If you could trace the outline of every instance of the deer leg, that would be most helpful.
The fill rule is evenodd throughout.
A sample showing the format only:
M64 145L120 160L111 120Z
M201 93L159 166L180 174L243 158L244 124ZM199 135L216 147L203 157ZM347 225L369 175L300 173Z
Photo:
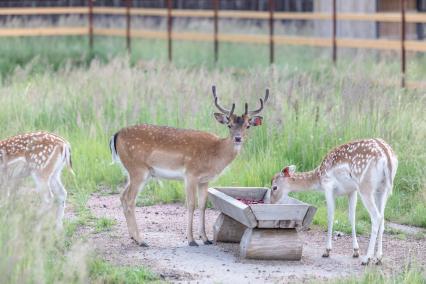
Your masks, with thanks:
M202 183L198 185L198 205L200 213L199 222L199 234L204 243L204 244L209 245L213 243L207 238L207 237L205 229L205 212L208 194L208 183Z
M350 193L348 202L349 204L348 208L349 208L348 212L350 224L351 224L352 230L353 251L353 257L355 258L359 257L359 245L357 241L356 230L356 221L355 223L356 218L356 214L357 196L357 191L352 191L354 192Z
M65 204L67 196L67 192L62 184L60 175L61 171L60 171L54 175L51 181L51 187L52 187L57 205L56 220L56 224L57 230L62 230L63 228L63 221L65 206Z
M375 203L373 193L364 193L363 194L361 190L361 198L366 208L370 215L371 221L371 232L369 244L366 256L364 258L362 261L362 265L367 265L373 257L377 238L378 233L383 217L378 210Z
M32 176L36 186L36 190L41 194L42 200L45 205L48 205L52 199L53 195L51 189L49 185L49 178L33 173Z
M122 193L120 197L130 237L140 246L147 247L148 245L141 239L136 220L135 215L136 198L140 188L144 187L145 184L149 178L149 170L142 170L136 173L129 173L128 177L129 181L125 189Z
M330 253L332 249L332 238L333 226L334 218L335 204L335 200L333 192L333 188L331 188L327 190L326 189L325 194L327 206L328 227L327 237L327 241L326 250L322 256L325 257L329 257Z
M187 238L189 246L198 246L193 237L193 218L195 207L195 200L197 184L192 178L188 177L187 177L185 181L186 192L187 214Z
M387 201L388 195L387 191L385 192L380 192L376 193L376 203L382 218L379 229L378 233L376 259L376 264L380 265L383 262L381 262L383 255L383 244L382 244L384 229L384 220L385 206Z

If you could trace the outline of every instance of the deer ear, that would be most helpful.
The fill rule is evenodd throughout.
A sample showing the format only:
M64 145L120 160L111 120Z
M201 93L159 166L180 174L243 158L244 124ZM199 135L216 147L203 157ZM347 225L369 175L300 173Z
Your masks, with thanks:
M290 177L294 174L296 170L296 166L294 165L290 165L282 169L282 173L283 173L285 177Z
M261 116L254 116L250 118L249 121L250 126L257 126L262 125L263 117Z
M214 115L217 121L222 124L228 124L229 120L227 116L225 114L219 113L214 113Z

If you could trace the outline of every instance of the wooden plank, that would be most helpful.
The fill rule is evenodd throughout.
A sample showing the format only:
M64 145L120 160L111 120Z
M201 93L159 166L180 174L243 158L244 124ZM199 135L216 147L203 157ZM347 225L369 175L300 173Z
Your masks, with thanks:
M240 256L243 258L273 260L300 260L302 256L303 243L299 237L297 231L294 229L246 229L240 243Z
M310 37L288 36L275 36L273 41L277 44L284 45L303 45L310 46L325 47L329 47L333 44L331 40L326 38Z
M253 228L257 226L257 221L249 206L213 188L209 188L208 191L209 195L209 199L212 203L214 207L230 217L234 218L234 219L248 227Z
M309 207L308 205L281 204L251 204L250 207L257 220L289 220L302 221L305 216L307 211Z
M383 40L379 39L379 40L357 39L350 39L347 38L343 39L336 39L338 47L357 48L379 49L386 50L399 50L401 46L401 42L398 40Z
M0 11L0 15L45 15L49 14L53 15L64 14L88 14L88 8L86 7L46 7L40 8L42 7L38 8L1 8Z
M426 41L418 41L406 40L405 42L405 46L406 50L411 51L419 51L426 52Z
M93 13L95 14L114 15L125 15L126 13L126 8L124 7L93 7Z
M269 19L269 12L246 11L242 11L222 10L218 12L218 17L220 18L224 18L243 19Z
M232 197L236 199L245 199L249 200L258 201L263 200L263 198L265 194L268 190L268 188L252 187L215 187L215 189Z
M33 28L29 29L23 28L12 28L0 29L0 37L40 36L63 36L88 35L88 28L84 27L48 27L46 28ZM356 39L336 39L338 47L353 48L362 48L392 50L400 50L400 41L396 40L378 40ZM322 47L327 47L331 46L331 40L319 38L280 36L275 36L274 40L276 44L291 45L302 45ZM264 35L221 34L218 34L218 40L223 42L268 44L268 36ZM206 41L208 42L213 41L212 35L207 33L180 32L172 34L172 38L176 40ZM167 39L167 35L165 31L160 31L140 29L131 29L132 37L156 39ZM99 28L93 28L93 35L114 36L126 36L126 31L123 29ZM406 50L413 51L426 52L426 41L406 41Z
M34 28L30 29L22 28L16 28L0 29L0 37L11 37L32 36L71 36L88 35L88 27L63 27L57 28L53 27L51 28Z
M213 10L194 10L178 9L174 9L172 12L172 16L175 17L185 17L208 18L213 18L214 14Z
M308 12L275 12L274 14L274 18L278 20L331 20L331 15L330 13Z
M313 206L309 206L309 209L308 209L306 214L304 218L302 223L302 227L303 229L307 229L311 224L314 216L317 210L317 208Z
M283 202L280 204L285 204L302 205L310 205L308 204L303 202L297 199L293 198L289 196L287 196L281 199Z
M426 81L421 82L407 81L406 83L406 87L409 89L417 89L426 90Z
M213 239L215 243L218 242L239 243L243 235L245 230L247 227L240 223L234 219L222 213L218 217L213 227Z

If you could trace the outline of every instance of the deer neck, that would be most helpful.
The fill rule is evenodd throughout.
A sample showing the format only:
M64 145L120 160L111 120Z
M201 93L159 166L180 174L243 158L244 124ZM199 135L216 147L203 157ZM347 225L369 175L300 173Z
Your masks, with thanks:
M241 146L235 146L232 137L228 137L220 140L219 145L218 156L222 158L225 163L228 164L233 161L238 154L239 154Z
M320 182L318 169L316 169L311 171L305 172L295 173L291 178L289 181L290 186L292 190L290 191L294 192L303 191L320 190Z

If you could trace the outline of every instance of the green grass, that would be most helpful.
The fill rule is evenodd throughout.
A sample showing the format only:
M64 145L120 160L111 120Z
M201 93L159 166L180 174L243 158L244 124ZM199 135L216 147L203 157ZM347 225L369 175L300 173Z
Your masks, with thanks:
M110 231L112 227L116 224L116 222L115 220L104 217L100 217L96 222L95 226L95 230L97 233L101 232Z
M215 110L211 98L210 85L216 82L221 100L225 105L235 101L240 113L246 100L254 107L268 85L271 89L271 102L264 108L264 126L250 129L250 136L240 155L214 185L268 186L271 176L285 165L294 164L301 170L308 170L315 167L329 149L344 142L363 137L382 137L390 143L398 155L400 161L393 194L389 201L386 212L386 219L425 227L424 209L425 159L423 142L426 135L426 125L423 118L425 99L421 94L373 84L368 81L372 77L385 80L390 76L385 65L379 65L366 72L363 61L356 60L349 66L341 66L336 69L320 64L309 70L301 70L297 67L252 68L237 72L235 69L181 68L159 62L131 65L126 58L116 58L105 64L94 60L89 67L70 66L39 73L16 71L0 84L0 136L5 137L21 132L41 129L56 132L71 141L76 178L64 173L66 186L78 211L90 218L84 205L90 193L97 191L99 187L109 187L116 191L116 187L125 180L118 166L112 165L108 145L109 137L123 126L140 123L148 123L198 129L213 132L223 136L227 136L227 129L215 122L212 114ZM150 183L138 199L139 205L167 202L185 201L181 182ZM301 193L296 197L319 206L314 223L326 227L325 201L322 193ZM346 197L337 200L336 229L349 232ZM369 217L359 201L357 230L362 233L369 231Z
M105 63L118 56L127 56L127 50L125 44L125 38L94 36L94 48L90 52L87 37L72 36L70 37L0 38L0 77L6 78L15 71L38 73L51 70L52 71L73 66L88 67L94 58ZM201 66L210 69L217 68L221 69L230 68L234 69L236 75L246 73L248 68L267 68L269 64L269 46L256 44L234 43L220 43L219 50L219 61L215 63L213 57L213 47L212 43L181 41L173 41L173 64L180 68L197 68ZM325 48L276 45L275 50L275 61L276 65L301 71L310 70L316 77L325 68L331 66L331 51ZM381 52L365 50L353 50L341 49L338 59L338 66L344 67L345 72L350 72L355 58L363 63L365 70L385 64L387 73L392 75L385 80L399 78L400 63L398 53L394 52ZM150 61L168 62L167 46L167 42L162 40L132 39L131 65L143 65ZM407 80L425 81L424 75L426 71L426 58L423 53L408 56L407 63ZM370 79L380 81L380 78L371 77Z
M93 283L116 284L123 284L156 283L162 283L162 281L159 281L158 277L145 268L118 266L113 265L105 261L98 259L96 259L91 262L89 267L90 271L90 275Z
M386 274L380 269L368 268L366 272L363 276L359 277L352 277L348 279L343 279L335 281L327 281L327 283L331 282L337 284L368 284L372 283L377 284L422 284L426 283L426 276L425 271L415 265L411 265L407 264L402 270L402 272L395 272L390 275Z

